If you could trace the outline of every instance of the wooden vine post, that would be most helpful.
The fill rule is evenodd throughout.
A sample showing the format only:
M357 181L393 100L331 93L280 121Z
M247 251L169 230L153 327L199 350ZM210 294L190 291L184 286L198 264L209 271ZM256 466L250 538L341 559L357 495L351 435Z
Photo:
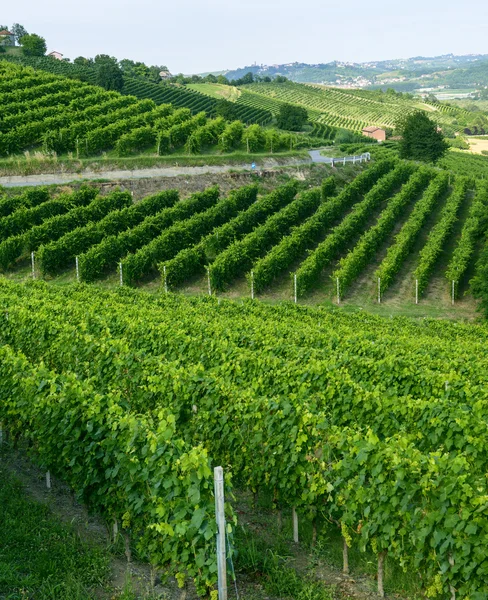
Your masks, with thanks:
M163 269L164 288L165 294L169 293L168 292L167 280L166 273L166 267L164 264Z
M210 273L210 269L208 266L206 267L207 273L208 293L208 295L212 295L211 282Z
M343 573L346 575L350 574L349 573L348 551L348 546L346 538L343 535Z
M294 543L299 543L298 519L298 517L295 506L292 509L293 530L293 539Z
M383 551L378 554L378 574L377 572L378 580L378 594L381 598L385 598L384 587L384 563L386 555L386 551Z
M225 519L224 496L224 481L223 468L220 466L214 468L215 511L218 530L217 531L217 552L218 574L218 600L227 600L227 583L226 560L226 528Z

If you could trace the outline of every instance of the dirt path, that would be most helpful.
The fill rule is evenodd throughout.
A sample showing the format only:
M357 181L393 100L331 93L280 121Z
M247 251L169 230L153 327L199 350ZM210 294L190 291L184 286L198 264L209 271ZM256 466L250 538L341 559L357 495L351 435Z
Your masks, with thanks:
M307 165L314 163L323 163L340 165L347 162L360 163L359 157L332 158L320 156L320 150L309 151L310 159L305 160L293 159L283 162L271 158L265 159L262 164L253 168L250 163L238 165L202 166L178 167L178 166L129 170L102 170L98 171L86 170L79 173L65 173L4 176L0 177L0 186L9 187L40 186L45 185L61 185L76 182L105 179L112 181L127 180L134 180L154 178L216 174L223 174L231 171L258 172L274 168ZM363 157L361 162L367 158Z
M23 176L12 176L0 177L0 185L7 187L33 186L66 184L79 181L106 179L111 180L125 180L142 179L164 177L174 177L182 175L193 176L193 175L216 174L226 173L232 170L238 170L251 171L250 165L234 165L230 166L171 167L130 170L84 171L81 173L69 173L47 174ZM287 166L299 164L298 161L292 163L283 166Z

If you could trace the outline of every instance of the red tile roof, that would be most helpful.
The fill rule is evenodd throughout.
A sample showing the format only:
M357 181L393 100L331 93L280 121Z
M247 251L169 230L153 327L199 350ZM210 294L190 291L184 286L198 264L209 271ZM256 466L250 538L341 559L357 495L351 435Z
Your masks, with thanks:
M363 127L362 131L371 132L376 132L374 131L382 130L382 128L374 126L369 126L364 128Z
M10 32L6 30L2 30L1 32L0 30L0 36L11 36L14 35Z

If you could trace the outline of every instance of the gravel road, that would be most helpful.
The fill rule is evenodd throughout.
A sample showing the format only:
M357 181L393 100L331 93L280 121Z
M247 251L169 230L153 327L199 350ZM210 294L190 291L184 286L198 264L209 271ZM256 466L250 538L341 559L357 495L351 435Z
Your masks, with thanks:
M186 176L225 173L232 170L249 171L253 170L249 164L243 165L202 166L188 167L171 167L130 170L86 171L79 173L42 174L22 176L8 176L0 177L0 186L9 187L39 186L46 185L61 185L79 181L106 179L111 181L163 177L173 177L181 175L188 175ZM369 159L369 154L355 157L333 158L321 156L320 150L309 151L310 160L297 161L281 164L275 166L291 166L316 163L334 164L339 165L344 162L361 162Z

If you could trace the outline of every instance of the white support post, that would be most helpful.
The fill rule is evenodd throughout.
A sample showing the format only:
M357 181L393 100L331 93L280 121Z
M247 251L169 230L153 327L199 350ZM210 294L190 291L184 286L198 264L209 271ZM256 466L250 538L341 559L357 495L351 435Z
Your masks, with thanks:
M297 304L297 276L295 272L294 277L294 303Z
M378 303L381 303L381 281L379 277L378 280Z
M340 304L340 286L339 279L337 276L336 280L337 294L337 304Z
M347 165L346 164L346 157L344 157L343 162L343 166Z
M122 262L119 262L119 272L120 286L123 286L123 269Z
M452 284L452 305L454 305L455 301L455 282L453 279Z
M293 529L293 539L294 543L299 543L298 521L298 516L295 507L292 508Z
M251 299L254 300L254 274L252 269L250 274L251 278Z
M226 561L226 529L224 503L224 476L222 467L214 467L215 508L217 525L218 529L217 536L217 551L218 573L218 600L227 600L227 584Z
M206 267L207 273L208 293L210 295L212 295L211 284L210 274L210 270L208 266Z
M356 162L356 156L354 156L353 159L353 163L355 166Z
M415 303L418 304L418 281L416 278L415 283Z
M456 600L456 591L453 585L451 584L450 583L449 588L451 595L451 600ZM453 558L452 555L449 555L448 560L450 566L453 567L454 567L455 563Z
M335 165L334 164L334 159L332 157L331 165L333 169Z
M78 256L75 257L76 275L76 279L78 283L80 279L79 276L79 263Z
M35 254L32 250L31 255L31 260L32 276L33 281L35 278Z
M169 293L168 292L167 280L166 275L166 267L164 264L163 269L164 287L165 294Z
M51 488L51 478L50 471L47 471L46 474L46 486L49 491Z

